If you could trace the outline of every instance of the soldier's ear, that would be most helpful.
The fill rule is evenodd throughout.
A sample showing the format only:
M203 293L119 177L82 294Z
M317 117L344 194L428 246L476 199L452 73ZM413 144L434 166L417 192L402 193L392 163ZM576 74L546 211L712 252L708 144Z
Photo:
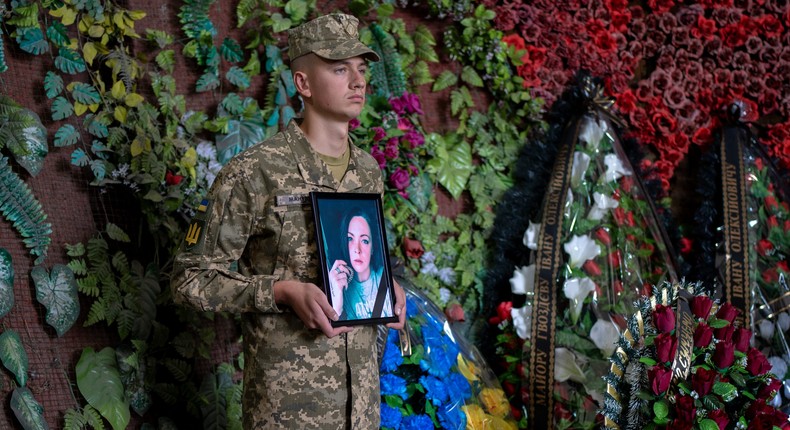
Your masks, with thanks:
M294 84L298 92L303 98L307 98L311 96L311 91L307 74L303 71L294 71L293 76Z

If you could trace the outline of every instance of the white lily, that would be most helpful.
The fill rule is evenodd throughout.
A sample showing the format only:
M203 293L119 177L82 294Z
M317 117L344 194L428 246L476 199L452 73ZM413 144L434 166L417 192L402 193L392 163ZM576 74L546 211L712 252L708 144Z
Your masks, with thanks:
M603 121L598 121L591 117L586 117L581 129L579 136L579 139L587 144L587 147L595 151L597 151L600 142L608 129L607 123Z
M575 152L573 157L573 161L571 179L571 184L574 188L578 186L581 182L589 165L591 160L590 156L582 152Z
M529 223L529 227L525 230L522 241L524 245L529 249L533 250L537 250L537 244L538 236L541 224L530 221Z
M555 377L555 381L560 382L564 382L569 380L582 383L586 380L584 373L577 362L577 358L575 354L566 348L555 348L555 367L554 371Z
M517 335L522 339L527 339L531 329L532 307L531 305L526 305L519 308L511 308L511 315Z
M588 235L577 236L579 235L574 235L569 241L564 244L564 251L569 254L570 258L569 264L575 268L579 268L588 260L597 257L601 252L600 246L592 239Z
M585 299L591 292L595 290L595 284L591 279L584 277L586 278L572 278L568 279L564 282L563 289L565 296L569 299L571 303L572 319L575 324L578 318Z
M633 173L625 167L618 156L614 154L607 154L604 158L604 163L606 166L606 171L603 178L603 182L609 182L614 181L625 175L630 175Z
M523 295L534 291L535 269L536 267L534 263L528 266L523 266L519 269L514 270L513 275L510 279L511 289L514 294L521 294Z
M591 329L590 334L590 338L603 353L604 357L610 357L616 348L616 343L619 338L620 334L618 327L612 322L599 319L595 323Z
M598 192L594 192L593 197L594 203L587 216L588 219L595 220L601 220L609 209L615 208L619 206L619 201L615 199L609 197L603 194Z

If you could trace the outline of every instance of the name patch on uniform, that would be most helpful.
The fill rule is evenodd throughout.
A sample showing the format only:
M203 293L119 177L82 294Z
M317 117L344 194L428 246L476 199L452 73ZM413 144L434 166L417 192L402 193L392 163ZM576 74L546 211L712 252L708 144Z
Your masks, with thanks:
M301 205L310 204L311 202L310 198L308 194L303 194L299 195L287 195L277 196L275 201L277 206Z

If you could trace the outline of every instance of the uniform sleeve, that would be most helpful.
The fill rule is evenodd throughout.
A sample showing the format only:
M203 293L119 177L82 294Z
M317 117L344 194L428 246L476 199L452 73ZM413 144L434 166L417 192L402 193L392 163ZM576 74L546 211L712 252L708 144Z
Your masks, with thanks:
M254 230L258 215L264 207L268 193L261 181L250 180L249 173L245 175L243 168L237 168L241 173L220 173L207 197L189 227L180 251L175 258L171 284L171 289L176 303L189 305L205 311L240 313L245 312L281 312L274 303L273 284L280 279L278 274L245 276L231 269L232 264L240 259Z

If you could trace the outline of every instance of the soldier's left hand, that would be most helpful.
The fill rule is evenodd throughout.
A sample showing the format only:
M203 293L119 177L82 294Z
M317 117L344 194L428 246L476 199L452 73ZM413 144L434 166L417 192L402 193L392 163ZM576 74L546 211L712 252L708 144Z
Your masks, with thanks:
M403 329L405 325L406 315L406 300L405 293L401 286L397 283L399 282L393 280L394 284L395 300L395 304L393 309L394 313L398 316L399 321L394 323L388 323L386 326L393 329L399 330Z

